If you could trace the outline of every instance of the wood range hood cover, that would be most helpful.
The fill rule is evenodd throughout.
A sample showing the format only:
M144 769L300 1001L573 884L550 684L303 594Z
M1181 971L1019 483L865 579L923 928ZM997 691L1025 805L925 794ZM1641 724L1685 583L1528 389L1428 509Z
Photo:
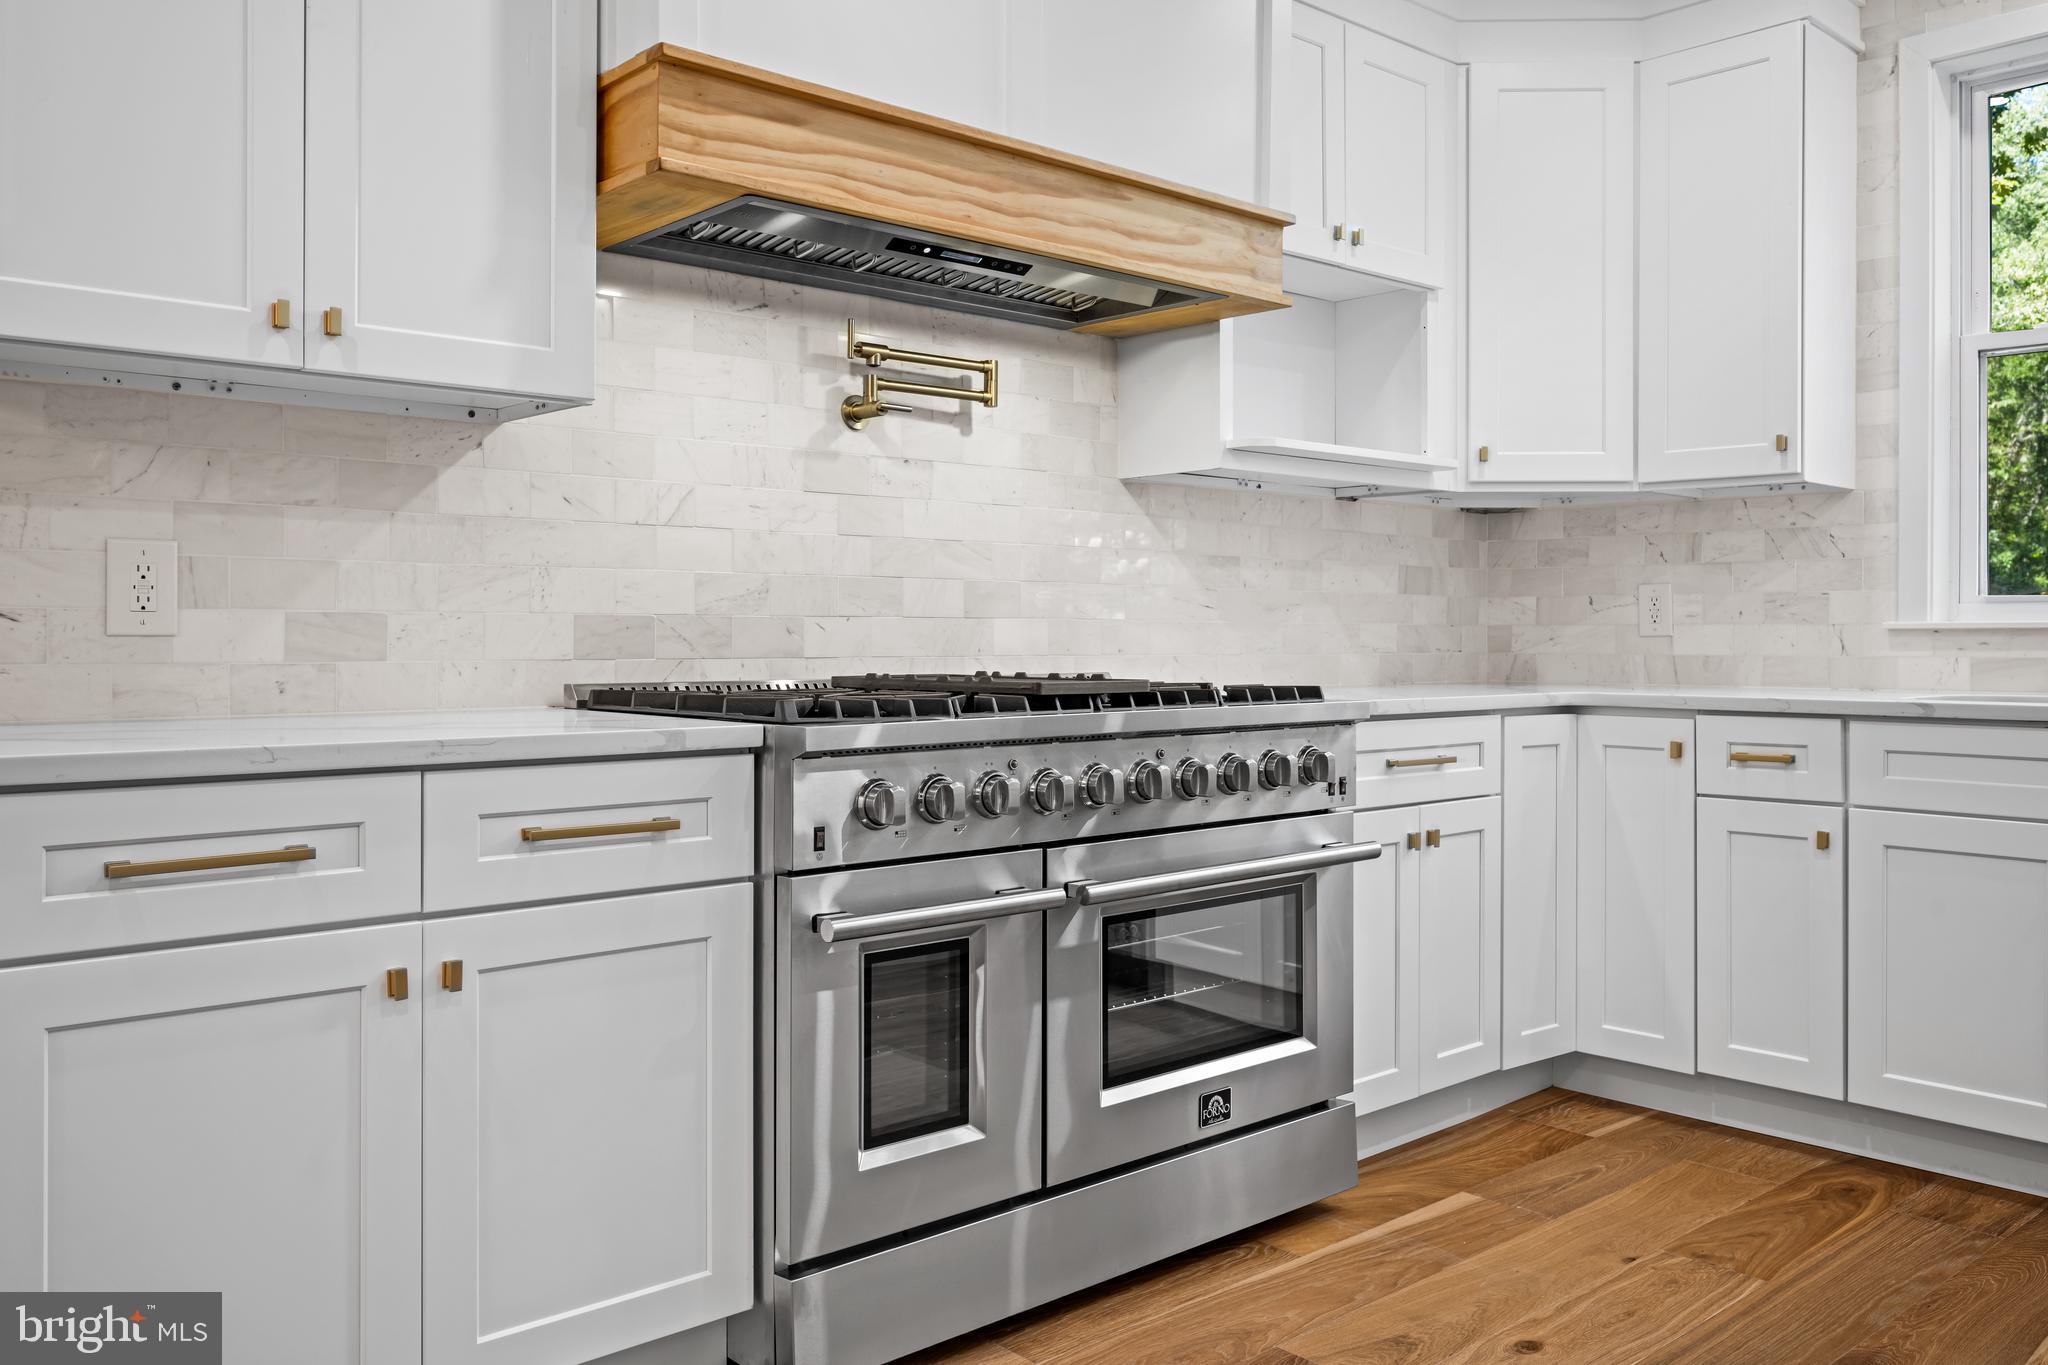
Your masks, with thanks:
M661 43L601 76L597 205L600 248L870 293L1104 335L1136 334L1284 307L1280 237L1289 215L667 44Z

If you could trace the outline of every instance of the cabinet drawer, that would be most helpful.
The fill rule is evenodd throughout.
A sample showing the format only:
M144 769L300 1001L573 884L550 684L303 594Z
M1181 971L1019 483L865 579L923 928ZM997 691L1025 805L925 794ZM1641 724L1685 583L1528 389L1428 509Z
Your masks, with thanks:
M1833 718L1702 714L1697 720L1696 790L1702 795L1793 800L1817 803L1841 803L1844 798L1842 721Z
M424 777L424 908L435 911L606 894L749 877L754 865L751 756L729 755L430 773Z
M398 773L25 794L0 797L0 959L39 956L416 913L419 908L419 774Z
M2048 820L2048 728L1875 722L1850 723L1850 798L1853 805Z
M1500 790L1501 718L1497 715L1366 722L1356 728L1357 759L1356 805L1361 808L1442 801L1497 794Z

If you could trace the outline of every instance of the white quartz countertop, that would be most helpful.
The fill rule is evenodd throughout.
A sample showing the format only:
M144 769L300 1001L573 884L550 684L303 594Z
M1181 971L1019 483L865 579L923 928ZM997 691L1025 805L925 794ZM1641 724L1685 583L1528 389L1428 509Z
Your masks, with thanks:
M296 774L325 771L596 759L751 750L761 746L763 729L754 723L685 719L536 707L488 711L422 712L0 725L0 788Z
M1326 699L1368 706L1372 718L1568 708L1596 708L1825 715L1887 718L2048 723L2048 696L2029 694L1933 694L1861 690L1682 687L1627 688L1559 685L1440 684L1402 687L1325 689Z

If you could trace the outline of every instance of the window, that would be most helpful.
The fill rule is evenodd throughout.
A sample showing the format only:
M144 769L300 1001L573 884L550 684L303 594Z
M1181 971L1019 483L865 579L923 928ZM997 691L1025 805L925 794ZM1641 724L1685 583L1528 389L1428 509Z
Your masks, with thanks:
M2048 626L2048 13L2033 10L1937 29L1900 45L1900 616L1909 623Z

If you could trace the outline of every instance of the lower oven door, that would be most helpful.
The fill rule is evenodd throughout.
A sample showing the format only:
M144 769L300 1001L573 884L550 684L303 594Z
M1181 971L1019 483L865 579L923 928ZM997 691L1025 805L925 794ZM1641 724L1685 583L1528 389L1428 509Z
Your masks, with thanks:
M1043 892L1042 857L1035 851L781 878L778 883L779 1032L777 1066L778 1264L787 1267L1031 1192L1041 1186L1042 1126L1041 1082L1043 908L1065 894Z
M1046 979L1048 1017L1047 1182L1062 1183L1262 1122L1345 1094L1351 1082L1351 862L1378 855L1377 845L1351 843L1349 815L1321 816L1127 839L1054 850L1048 856L1048 881L1069 884L1070 902L1049 914Z

